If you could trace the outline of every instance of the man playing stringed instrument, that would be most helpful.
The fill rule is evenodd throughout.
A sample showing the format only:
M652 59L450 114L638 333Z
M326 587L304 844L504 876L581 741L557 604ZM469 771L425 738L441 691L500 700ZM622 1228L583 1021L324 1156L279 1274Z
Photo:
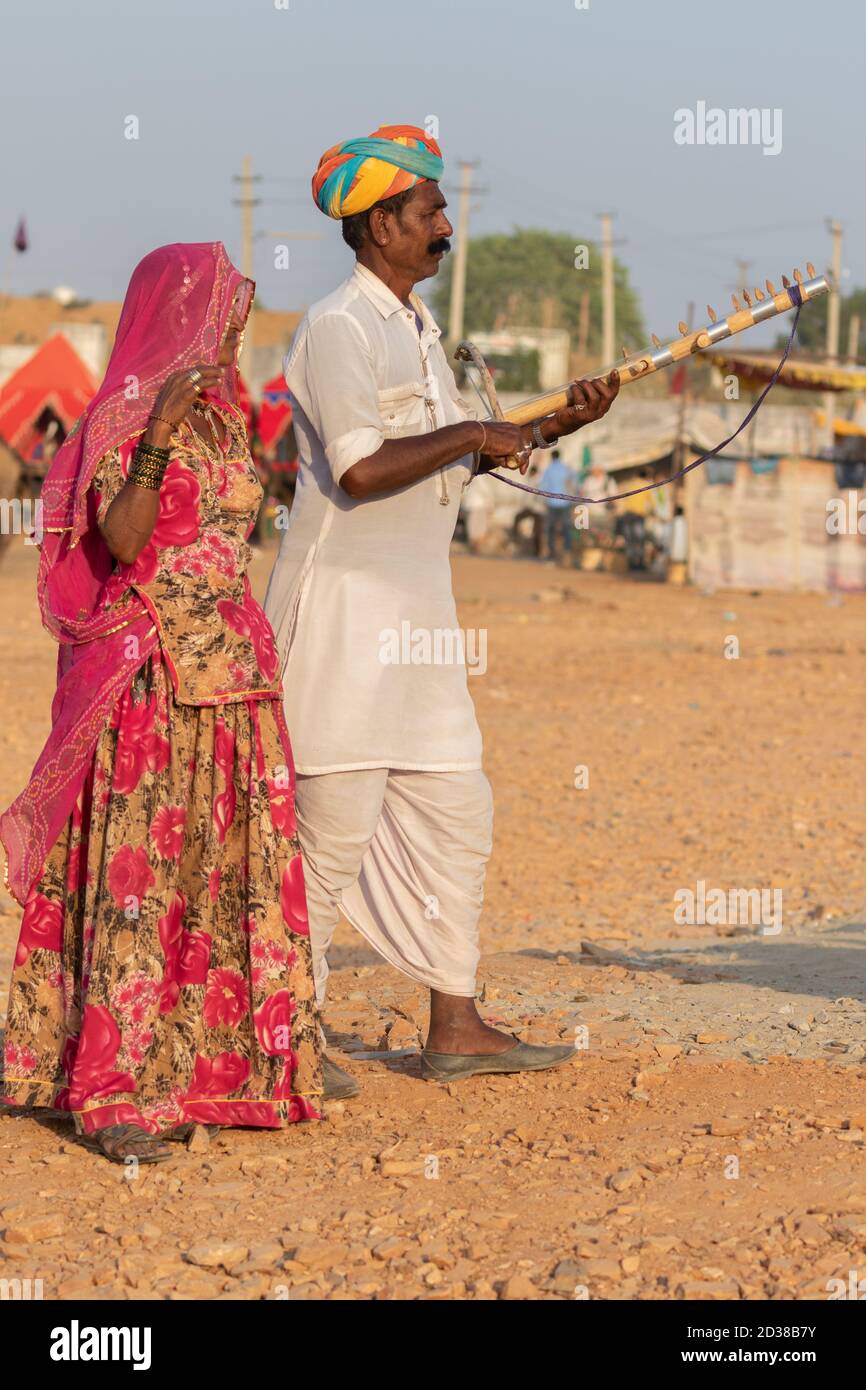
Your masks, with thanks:
M530 426L474 419L460 396L433 318L413 287L438 271L453 231L439 183L444 167L438 143L416 126L391 126L327 150L312 182L320 210L342 222L343 237L357 257L354 271L337 290L307 311L285 362L301 459L295 503L265 601L283 658L286 709L297 765L297 806L318 997L324 1000L328 950L340 910L383 957L430 991L430 1028L420 1063L423 1077L445 1081L482 1072L543 1070L575 1056L572 1046L531 1046L485 1024L475 1008L478 925L492 834L492 797L481 762L481 738L467 684L465 650L452 595L449 553L462 493L474 474L509 462L525 473L531 451L604 416L618 393L619 377L572 384L568 405ZM326 1096L346 1096L358 1090L352 1079L328 1060L325 1074Z

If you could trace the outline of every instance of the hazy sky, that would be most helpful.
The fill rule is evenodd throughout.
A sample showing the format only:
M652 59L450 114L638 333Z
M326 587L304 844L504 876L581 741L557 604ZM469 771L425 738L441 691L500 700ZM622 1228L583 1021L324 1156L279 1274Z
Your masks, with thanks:
M256 270L263 302L274 308L299 308L334 287L351 263L337 226L313 208L308 181L324 148L342 138L370 133L378 124L439 119L448 193L456 185L458 159L480 160L473 233L536 225L594 238L599 209L615 210L618 250L643 301L648 327L665 337L691 300L727 305L737 257L752 260L751 275L775 278L810 259L821 269L829 260L828 213L844 222L846 285L866 284L864 141L866 10L852 0L590 0L586 11L566 0L288 0L288 11L269 0L54 0L23 4L3 5L4 64L0 95L0 277L21 294L65 282L89 297L121 297L133 265L149 248L168 241L221 239L240 257L240 218L232 176L248 152L261 176L256 222L261 232L323 233L322 239L292 241L290 270L273 268L273 234L256 241ZM782 108L782 152L773 158L754 146L680 146L673 141L675 110L710 106ZM33 249L8 267L6 250L20 214L26 214ZM140 139L124 139L124 119L138 116Z

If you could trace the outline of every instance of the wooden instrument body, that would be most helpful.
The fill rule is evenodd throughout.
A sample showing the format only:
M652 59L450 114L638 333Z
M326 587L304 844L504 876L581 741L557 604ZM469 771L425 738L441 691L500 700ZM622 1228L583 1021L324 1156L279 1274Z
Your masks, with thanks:
M756 302L752 304L749 296L745 295L749 308L740 308L736 299L737 310L725 319L713 320L703 328L641 353L627 354L622 362L616 365L622 385L639 380L655 372L704 350L744 330L797 307L791 294L794 287L787 283L781 292L776 294L768 281L769 296L755 290ZM570 384L531 398L505 410L504 419L519 425L531 424L570 404ZM794 273L803 304L830 291L829 281L823 276L814 276L804 281L798 272ZM593 376L590 380L601 380L608 376L612 367Z

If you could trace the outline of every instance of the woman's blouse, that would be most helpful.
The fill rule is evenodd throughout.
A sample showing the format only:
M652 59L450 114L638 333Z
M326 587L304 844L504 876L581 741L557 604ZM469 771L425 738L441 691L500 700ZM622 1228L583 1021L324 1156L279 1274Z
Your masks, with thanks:
M183 704L206 705L280 696L279 660L270 625L251 592L247 572L252 555L248 542L264 494L249 451L245 421L231 405L210 401L226 430L222 447L209 447L186 422L170 439L171 456L160 491L158 519L151 537L133 565L118 565L106 587L105 605L117 606L120 613L131 588L141 596L155 620L177 700ZM98 495L98 521L102 523L110 505L126 482L138 436L110 452L101 462L93 483Z

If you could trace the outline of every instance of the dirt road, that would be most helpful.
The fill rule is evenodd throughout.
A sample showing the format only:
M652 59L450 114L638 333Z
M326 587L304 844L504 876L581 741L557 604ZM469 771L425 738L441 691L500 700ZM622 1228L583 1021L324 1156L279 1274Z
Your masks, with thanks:
M326 1023L363 1089L360 1097L280 1136L235 1131L133 1177L80 1149L63 1120L0 1116L0 1247L4 1277L42 1278L45 1298L625 1299L830 1297L866 1275L866 1028L863 689L866 672L866 599L680 591L519 562L455 558L461 623L485 638L486 672L471 677L496 799L496 837L483 922L483 1008L530 1040L574 1038L576 1062L548 1076L476 1079L443 1090L420 1082L413 1050L424 1021L421 993L377 960L346 927L339 935ZM15 546L0 571L0 683L3 700L0 800L5 806L23 783L46 731L55 651L35 620L33 552ZM19 912L4 896L0 924L4 1001ZM261 592L269 557L255 567Z

